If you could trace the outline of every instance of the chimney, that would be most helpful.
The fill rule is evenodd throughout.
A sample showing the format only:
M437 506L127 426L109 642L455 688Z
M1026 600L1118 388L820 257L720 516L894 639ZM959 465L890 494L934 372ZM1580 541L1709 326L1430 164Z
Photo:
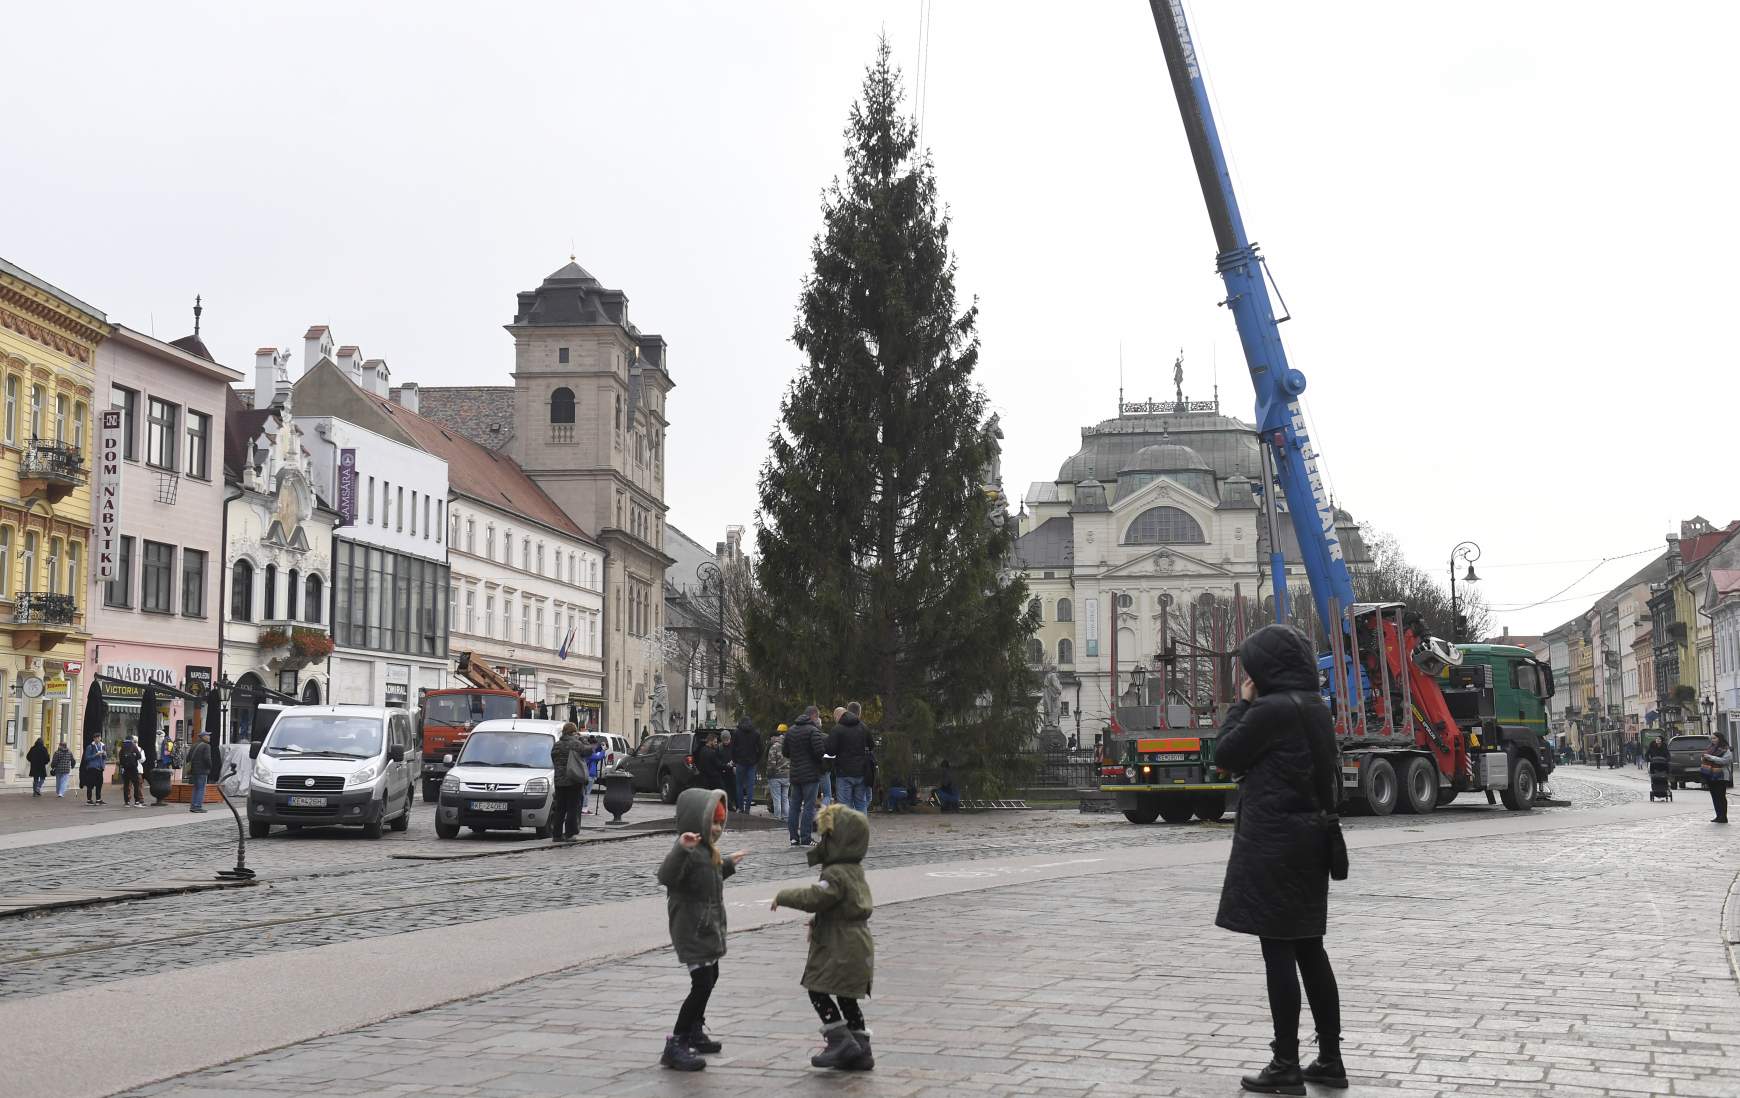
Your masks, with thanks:
M383 359L371 359L362 362L359 383L381 399L388 399L391 390L390 371Z
M280 351L272 347L263 347L256 350L255 379L253 405L256 410L283 405L287 401L290 390L290 381L288 372L289 350Z
M369 385L362 371L363 361L359 346L351 345L346 345L338 348L336 354L335 362L351 379L367 389Z
M419 412L420 397L418 383L408 382L393 390L393 399L408 411L415 413Z
M334 345L329 327L322 325L309 328L304 337L304 373L310 370L323 358L332 358Z

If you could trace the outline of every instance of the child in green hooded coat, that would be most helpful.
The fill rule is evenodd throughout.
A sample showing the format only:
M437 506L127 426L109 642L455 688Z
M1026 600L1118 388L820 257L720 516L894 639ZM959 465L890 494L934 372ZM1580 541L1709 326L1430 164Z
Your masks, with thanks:
M874 904L861 863L868 851L869 827L866 816L838 802L822 810L816 821L817 843L807 853L809 863L822 865L821 879L813 886L780 891L771 905L811 912L808 958L802 981L823 1024L827 1047L810 1061L815 1067L870 1071L874 1065L870 1037L857 1000L870 997L874 965L874 941L868 923Z
M746 851L721 856L717 847L728 818L724 792L694 788L683 791L677 802L676 822L680 833L658 870L657 878L667 891L667 910L671 940L678 959L689 970L691 986L661 1057L661 1066L683 1071L701 1070L706 1066L697 1053L718 1053L722 1046L705 1032L705 1011L719 974L719 962L726 952L726 915L723 897L723 881L732 875Z

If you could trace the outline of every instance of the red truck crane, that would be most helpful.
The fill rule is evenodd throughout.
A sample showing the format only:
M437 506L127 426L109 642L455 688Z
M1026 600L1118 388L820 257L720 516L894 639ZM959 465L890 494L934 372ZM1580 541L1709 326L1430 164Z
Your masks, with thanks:
M522 693L504 673L468 651L456 652L456 674L471 686L430 691L421 700L417 715L422 755L423 800L427 803L436 803L443 780L473 728L482 721L531 716L531 710Z

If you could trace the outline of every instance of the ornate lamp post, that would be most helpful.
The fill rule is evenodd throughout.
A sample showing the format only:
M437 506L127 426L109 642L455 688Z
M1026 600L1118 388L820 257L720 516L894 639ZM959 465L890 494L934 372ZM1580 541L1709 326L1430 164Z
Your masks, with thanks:
M1449 574L1452 618L1451 625L1451 643L1458 643L1463 640L1456 584L1457 580L1456 572L1458 559L1466 561L1468 565L1464 582L1469 583L1479 582L1479 578L1474 569L1473 563L1480 558L1482 551L1478 544L1470 540L1466 540L1457 544L1451 551L1449 561Z

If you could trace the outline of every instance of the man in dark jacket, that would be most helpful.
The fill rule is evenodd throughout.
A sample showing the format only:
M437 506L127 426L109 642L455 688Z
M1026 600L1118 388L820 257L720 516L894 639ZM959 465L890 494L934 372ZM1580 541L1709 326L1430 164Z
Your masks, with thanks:
M834 795L837 801L861 813L867 813L870 801L869 744L868 730L862 721L860 702L849 702L833 729L829 732L826 753L833 757Z
M1346 1087L1340 1051L1340 1008L1336 980L1324 947L1329 879L1329 824L1325 814L1337 810L1339 769L1331 715L1319 694L1317 662L1307 637L1293 626L1268 625L1249 636L1239 650L1239 662L1249 678L1240 701L1229 709L1215 747L1215 763L1238 776L1243 789L1216 924L1228 930L1260 936L1275 1035L1273 1061L1258 1074L1244 1078L1245 1089L1265 1093L1299 1093L1305 1080ZM1299 1062L1300 977L1311 1006L1320 1048L1316 1061L1302 1071Z
M694 751L695 765L702 788L726 793L728 806L733 801L734 791L730 786L729 775L730 759L724 748L719 745L718 734L715 730L697 734L698 741Z
M810 844L815 815L815 803L827 740L819 725L819 708L811 704L786 733L783 746L790 763L790 801L787 820L790 846L806 846Z
M747 814L752 811L757 770L761 760L762 746L761 736L750 718L745 716L738 723L730 743L730 757L733 764L736 787L736 800L739 810Z
M589 749L582 741L578 725L571 721L563 724L560 735L551 748L551 764L553 769L555 802L553 806L549 827L553 843L575 842L579 828L579 812L587 784L584 779L586 754ZM579 762L570 766L570 757L579 755Z
M42 738L38 737L27 753L26 757L32 782L33 796L40 797L44 783L49 773L50 754Z
M143 807L142 765L144 761L144 754L136 739L130 735L118 750L118 768L122 779L124 806L134 806Z
M201 813L207 812L203 805L208 777L212 769L212 748L206 735L200 733L195 736L195 745L189 755L185 769L185 774L192 786L190 812Z

